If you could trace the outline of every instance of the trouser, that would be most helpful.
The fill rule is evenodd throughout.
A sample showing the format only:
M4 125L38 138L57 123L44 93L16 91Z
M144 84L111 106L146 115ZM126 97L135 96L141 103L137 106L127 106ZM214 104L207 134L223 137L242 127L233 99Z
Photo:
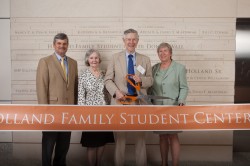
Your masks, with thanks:
M133 136L135 139L135 151L136 165L139 166L146 166L147 164L146 150L145 139L145 132L115 132L115 139L116 143L115 152L115 166L124 166L125 158L125 154L126 136L128 134L133 134Z
M66 166L66 156L69 149L70 142L71 132L43 132L42 143L42 166L51 166L52 156L54 148L55 148L55 154L53 162L53 166Z

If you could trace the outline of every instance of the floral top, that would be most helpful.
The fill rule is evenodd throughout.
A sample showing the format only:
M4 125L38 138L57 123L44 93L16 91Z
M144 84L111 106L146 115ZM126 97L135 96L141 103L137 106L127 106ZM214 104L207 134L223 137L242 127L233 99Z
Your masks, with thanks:
M94 76L89 69L86 69L82 74L79 79L78 92L78 105L105 105L109 104L109 95L104 85L104 74L105 73L101 72L99 77Z

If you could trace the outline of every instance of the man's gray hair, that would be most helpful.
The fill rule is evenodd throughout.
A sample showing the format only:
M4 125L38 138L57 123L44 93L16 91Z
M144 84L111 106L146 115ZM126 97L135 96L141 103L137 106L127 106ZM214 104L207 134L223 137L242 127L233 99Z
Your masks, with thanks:
M125 38L127 34L131 33L135 33L137 35L137 39L139 39L139 36L137 31L133 29L128 29L124 31L124 37L122 38Z

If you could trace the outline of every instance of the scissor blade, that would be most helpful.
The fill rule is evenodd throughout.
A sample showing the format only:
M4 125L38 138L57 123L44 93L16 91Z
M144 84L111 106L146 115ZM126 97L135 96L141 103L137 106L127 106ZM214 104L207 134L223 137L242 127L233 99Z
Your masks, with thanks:
M145 96L151 99L170 99L175 100L173 98L162 96L157 96L151 95L147 95Z
M145 98L139 98L139 101L140 99L143 103L143 105L152 105L152 102L149 100Z

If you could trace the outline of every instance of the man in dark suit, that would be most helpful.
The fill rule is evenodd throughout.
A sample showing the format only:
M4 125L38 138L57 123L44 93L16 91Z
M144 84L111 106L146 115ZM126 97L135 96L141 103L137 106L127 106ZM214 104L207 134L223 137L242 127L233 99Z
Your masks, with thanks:
M68 39L67 35L63 33L58 33L54 38L53 45L55 52L51 55L40 59L37 69L36 82L37 98L39 104L59 104L63 105L68 104L72 105L77 104L78 73L77 62L71 58L66 55L68 47ZM53 162L53 166L66 166L66 156L69 149L70 142L71 132L44 131L42 138L42 166L51 166L52 162L52 155L55 146L55 154Z
M129 62L132 58L132 66L134 74L133 73L132 81L141 84L141 92L146 95L147 90L153 83L152 72L150 58L135 51L139 40L139 36L137 31L133 29L129 29L124 32L123 41L126 49L114 55L113 56L109 66L108 66L105 78L105 85L107 89L113 98L112 97L111 104L114 105L120 104L117 101L124 99L124 95L137 95L136 91L132 90L125 78L131 69L129 69ZM146 151L145 140L145 132L141 131L142 132L133 132L135 140L135 148L136 154L135 152L136 164L138 166L143 166L147 165ZM126 138L127 132L115 132L116 147L115 150L115 166L123 166L125 158L125 150ZM131 105L137 105L144 103L135 102Z

